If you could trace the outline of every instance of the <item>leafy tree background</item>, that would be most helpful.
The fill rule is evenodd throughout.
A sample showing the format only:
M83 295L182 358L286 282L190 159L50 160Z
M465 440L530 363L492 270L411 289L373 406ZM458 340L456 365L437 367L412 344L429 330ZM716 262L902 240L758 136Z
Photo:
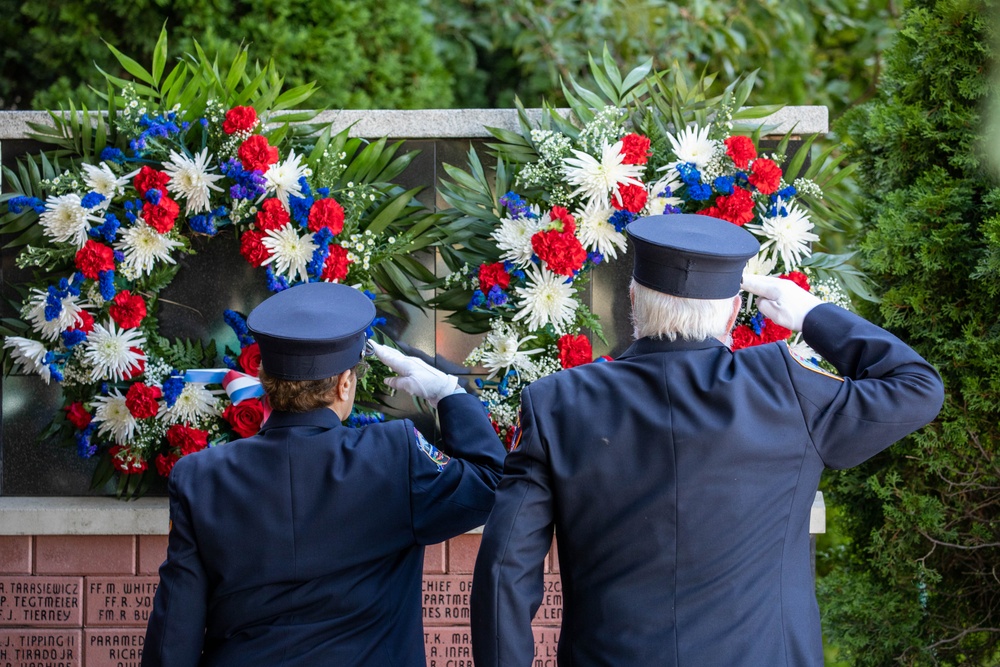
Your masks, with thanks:
M118 1L94 0L0 0L0 42L3 55L3 75L0 79L0 108L55 108L73 92L78 100L89 95L85 83L93 80L95 63L107 72L123 75L104 40L141 62L150 62L156 35L165 21L171 34L171 57L193 52L196 39L209 54L218 53L221 60L232 59L241 43L249 43L252 55L264 59L273 58L289 87L316 80L321 88L310 102L322 108L423 108L453 105L453 78L435 52L430 23L425 22L419 5L409 0L381 0L372 3L349 0L141 0Z
M988 104L997 100L996 62L998 27L997 1L915 0L907 4L897 40L885 54L886 69L878 99L849 112L839 126L859 170L862 266L880 288L882 302L866 306L864 315L900 335L940 369L946 385L947 401L936 422L864 465L828 478L831 500L843 508L842 526L854 546L832 555L832 571L819 581L827 635L855 665L1000 665L1000 479L1000 279L1000 189L987 156L997 148L981 139Z
M157 30L166 21L171 33L171 56L191 52L194 38L209 52L230 56L243 41L260 57L273 57L292 85L315 80L321 85L313 103L334 108L512 107L516 95L528 106L539 106L543 98L561 104L560 79L570 75L590 86L587 53L601 54L605 44L620 63L630 66L652 57L657 68L666 69L676 60L694 74L705 69L721 72L730 80L744 71L760 68L757 103L821 104L837 113L873 95L881 67L880 53L894 32L896 9L890 0L709 0L698 2L641 0L381 0L372 3L347 0L134 0L126 3L102 0L0 0L3 75L0 79L0 108L55 108L70 92L81 93L96 64L116 74L117 65L102 40L142 62L148 62Z

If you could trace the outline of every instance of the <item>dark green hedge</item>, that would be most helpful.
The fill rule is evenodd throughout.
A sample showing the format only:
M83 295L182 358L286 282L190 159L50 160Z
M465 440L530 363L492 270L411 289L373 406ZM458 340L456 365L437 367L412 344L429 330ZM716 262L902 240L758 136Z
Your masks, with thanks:
M103 40L142 62L148 62L161 27L165 21L171 36L171 57L193 52L193 40L197 40L209 54L219 53L221 62L234 56L240 43L249 44L251 55L264 60L272 57L280 71L288 74L288 87L315 80L321 88L310 101L317 106L336 108L422 108L451 106L452 77L434 51L432 27L424 18L418 3L411 0L380 0L371 3L348 0L253 0L130 0L121 3L102 0L0 0L0 47L3 58L3 75L0 79L0 108L56 108L85 82L93 82L93 64L117 74L117 64Z
M841 507L851 544L819 586L827 638L857 665L1000 665L1000 294L1000 193L987 155L998 150L982 140L986 112L998 95L994 75L998 15L993 1L919 0L906 3L898 39L885 53L886 66L877 100L850 112L839 125L854 160L861 163L862 266L880 290L881 304L868 304L866 315L899 335L939 368L946 383L947 400L937 421L865 465L829 479L830 500Z

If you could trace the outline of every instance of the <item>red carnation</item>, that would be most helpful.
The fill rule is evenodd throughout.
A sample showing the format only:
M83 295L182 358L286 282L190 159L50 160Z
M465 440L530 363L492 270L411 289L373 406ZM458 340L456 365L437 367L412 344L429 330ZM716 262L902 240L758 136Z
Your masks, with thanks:
M147 462L125 446L115 445L110 448L108 452L113 466L115 469L124 474L138 474L144 472L147 468Z
M650 147L651 143L648 137L632 133L625 135L622 139L622 144L623 164L646 164L650 153Z
M258 377L261 362L260 351L258 343L254 342L241 350L238 360L240 366L245 373Z
M164 194L156 205L149 202L144 203L142 215L143 220L151 227L161 234L165 234L173 228L180 211L178 204L173 200Z
M734 351L761 344L764 341L754 332L752 328L746 325L738 325L734 330L732 334L732 349Z
M259 398L253 398L242 401L238 404L231 404L224 410L222 415L230 424L235 432L242 437L249 437L255 435L259 430L264 418L263 406Z
M712 208L718 213L712 213L713 217L720 218L741 226L752 220L754 216L753 212L754 204L751 193L744 189L735 186L733 193L728 196L722 195L716 198L716 206Z
M735 165L738 169L746 169L751 160L755 160L757 156L755 147L751 139L745 136L731 136L725 140L728 155L734 161Z
M570 214L566 208L559 206L553 206L550 212L550 220L554 222L558 221L562 222L562 232L565 233L571 234L575 233L575 218Z
M592 346L588 338L583 334L578 335L566 334L559 338L557 345L559 352L559 357L561 365L565 369L571 368L585 364L590 363L593 358Z
M612 205L619 210L625 210L634 213L639 213L645 206L649 195L644 187L631 184L619 184L617 191L621 199L620 204L617 197L612 197Z
M240 238L240 253L251 266L258 267L271 255L266 247L262 244L261 239L266 235L262 232L253 230L250 230L243 233Z
M257 214L256 223L256 228L262 231L271 230L279 230L290 222L290 217L288 212L277 198L269 198L263 202L261 209Z
M343 229L344 223L344 211L341 205L333 198L318 199L313 205L310 210L308 218L308 229L312 232L317 232L324 227L329 229L335 235L339 234Z
M174 466L181 456L175 453L171 453L167 455L159 454L155 460L156 469L160 476L168 478Z
M268 169L270 165L276 163L279 157L278 148L269 145L267 138L262 135L252 135L243 142L238 150L238 156L246 171L259 171L264 174Z
M796 271L792 271L790 272L779 276L780 278L790 280L803 289L810 292L810 287L807 276L803 273Z
M170 179L169 174L159 171L148 166L143 166L139 172L134 178L133 183L140 196L144 198L149 189L158 189L163 196L167 195L166 186Z
M553 230L549 231L538 232L531 237L533 251L546 265L549 270L561 275L572 276L574 272L581 268L586 260L587 254L580 242L572 233L561 233Z
M145 356L143 351L137 347L130 347L130 351L136 354L143 355L132 365L127 368L123 373L123 378L127 380L141 375L145 369Z
M337 282L343 280L347 277L350 263L347 249L337 244L332 244L329 248L329 253L324 263L324 267L321 276L321 280L329 282Z
M82 431L87 428L92 419L91 413L84 407L83 403L78 401L62 408L66 411L66 419L77 429Z
M149 386L142 383L135 383L130 386L126 394L126 405L130 413L137 419L143 419L153 417L159 412L159 405L157 401L162 395L161 390L157 387Z
M757 188L757 190L763 194L771 194L775 192L779 189L782 175L782 171L780 167L770 159L765 158L761 158L754 161L751 169L751 173L748 177L750 184Z
M114 270L114 252L112 248L89 238L75 256L75 264L78 270L87 278L98 281L100 272Z
M502 289L507 289L510 284L510 276L505 269L503 262L499 262L491 264L482 264L479 269L479 288L485 294L489 292L493 286L497 285Z
M791 337L793 332L791 330L781 326L768 318L764 318L761 334L761 338L762 342L767 343L778 341L786 340Z
M208 432L181 424L174 424L166 431L166 438L171 447L178 449L183 457L184 456L207 448Z
M94 318L85 310L81 310L77 315L80 321L77 325L70 330L78 330L89 334L93 330L94 324Z
M109 313L112 319L123 329L137 328L147 313L146 303L139 294L134 295L127 289L117 294L109 308Z
M256 125L257 119L257 115L253 107L243 106L235 106L227 112L222 126L223 130L226 134L232 134L236 132L251 130Z

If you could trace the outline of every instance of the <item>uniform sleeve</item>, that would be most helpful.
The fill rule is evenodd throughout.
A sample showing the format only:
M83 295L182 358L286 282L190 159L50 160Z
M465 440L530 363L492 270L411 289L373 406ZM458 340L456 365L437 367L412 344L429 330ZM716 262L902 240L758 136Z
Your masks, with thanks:
M521 434L519 443L506 459L503 478L498 489L495 507L486 525L475 568L471 602L471 626L474 660L477 667L530 667L534 659L534 640L531 622L542 600L544 560L551 546L553 530L553 511L547 459L537 427L528 390L521 393Z
M493 506L495 491L502 472L505 451L479 399L472 395L461 393L444 398L439 402L438 413L442 434L441 450L434 447L407 421L408 435L411 439L409 457L411 506L413 527L417 542L423 544L437 543L484 524Z
M143 667L196 667L199 663L204 640L208 591L207 579L196 544L186 500L179 491L178 479L185 469L183 459L173 470L168 484L170 522L167 556L159 571L160 579L147 629L141 663Z
M814 371L799 363L786 351L786 361L807 426L818 453L827 467L841 469L857 465L933 420L941 409L944 394L942 381L935 369L906 344L888 332L850 312L831 304L824 304L814 309L806 318L803 330L804 340L825 359L832 363L844 377L839 379Z

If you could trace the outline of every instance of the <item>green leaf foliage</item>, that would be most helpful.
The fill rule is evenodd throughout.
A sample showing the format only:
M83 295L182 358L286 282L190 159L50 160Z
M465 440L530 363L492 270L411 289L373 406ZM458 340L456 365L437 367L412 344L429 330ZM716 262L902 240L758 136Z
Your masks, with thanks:
M184 53L196 53L195 39L210 53L220 53L219 62L233 63L233 68L219 74L219 87L232 88L232 82L252 70L252 61L240 61L236 56L244 46L274 59L276 67L287 75L284 95L274 97L269 107L279 109L300 106L298 98L314 80L319 88L312 102L318 107L353 108L415 108L451 106L452 77L435 51L432 28L417 3L404 0L360 3L349 0L265 0L253 3L226 1L221 2L136 0L127 2L29 0L25 2L0 0L4 18L0 31L5 67L0 82L0 108L58 108L58 102L70 96L89 98L88 106L95 107L97 92L85 87L94 64L118 79L133 79L149 88ZM166 24L172 36L169 50L152 40Z
M1000 312L998 296L1000 189L988 163L980 133L986 101L996 103L1000 87L990 73L996 68L997 3L992 1L925 0L908 3L896 43L885 53L887 65L878 98L848 114L839 126L857 171L863 229L859 266L870 276L881 301L866 306L866 315L905 339L940 370L946 386L946 403L936 422L862 466L830 478L830 499L842 509L852 546L840 558L834 572L820 581L820 599L828 637L855 665L1000 665L1000 585L996 577L1000 554Z

